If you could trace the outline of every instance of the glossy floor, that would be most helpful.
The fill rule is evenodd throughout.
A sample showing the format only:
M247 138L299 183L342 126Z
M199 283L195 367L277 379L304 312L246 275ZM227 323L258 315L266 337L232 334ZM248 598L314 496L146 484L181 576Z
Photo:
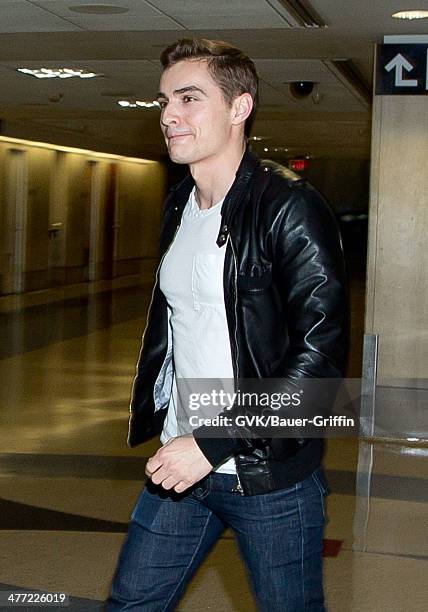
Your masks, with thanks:
M134 279L93 285L89 294L86 285L0 300L1 350L0 422L1 430L0 479L0 591L15 590L63 591L71 595L69 611L102 610L131 509L144 481L144 463L157 447L156 440L129 451L126 445L128 398L150 293L149 285L136 285ZM325 553L325 583L329 610L341 612L418 612L427 609L426 464L422 449L369 444L349 439L329 441L325 464L332 493L329 497ZM242 612L255 611L244 567L239 560L232 533L226 532L195 578L179 608L183 612L211 610ZM364 293L361 281L352 283L353 335L350 375L359 376ZM370 479L362 471L370 464Z

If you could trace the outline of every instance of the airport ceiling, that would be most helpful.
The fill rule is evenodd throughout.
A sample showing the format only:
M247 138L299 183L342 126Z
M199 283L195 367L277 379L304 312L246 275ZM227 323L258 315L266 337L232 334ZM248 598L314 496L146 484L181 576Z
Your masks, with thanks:
M226 40L247 52L255 61L261 80L260 106L253 134L265 139L253 144L262 154L280 158L301 156L368 159L370 152L370 134L372 71L374 44L380 43L386 34L425 34L428 20L403 21L390 17L396 11L428 7L427 0L182 0L0 0L0 117L7 134L46 133L62 145L95 141L105 150L152 156L164 154L164 148L158 125L158 110L151 108L122 108L116 103L121 99L150 101L156 95L160 70L158 57L164 47L177 39L194 36ZM16 71L22 67L85 69L103 75L92 79L38 79ZM315 85L312 93L303 99L294 99L289 90L289 81L312 81Z

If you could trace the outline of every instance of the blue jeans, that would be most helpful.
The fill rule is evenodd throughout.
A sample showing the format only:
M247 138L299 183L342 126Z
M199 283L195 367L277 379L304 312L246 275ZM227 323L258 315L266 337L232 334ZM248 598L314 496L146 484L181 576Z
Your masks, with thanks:
M323 530L325 519L324 500L328 491L323 471L320 466L307 478L291 487L256 496L243 496L235 490L237 483L236 475L212 473L183 494L167 492L149 481L142 492L132 513L127 538L122 548L107 605L107 612L126 610L150 612L167 612L175 609L191 577L225 529L229 526L234 531L241 554L247 566L258 610L265 612L325 612L323 592L322 567Z

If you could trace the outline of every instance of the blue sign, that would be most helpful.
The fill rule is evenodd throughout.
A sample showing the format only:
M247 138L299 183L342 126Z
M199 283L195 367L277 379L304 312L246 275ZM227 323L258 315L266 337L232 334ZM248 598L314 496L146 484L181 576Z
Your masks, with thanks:
M428 44L384 44L382 45L377 45L376 60L376 72L375 95L428 95Z

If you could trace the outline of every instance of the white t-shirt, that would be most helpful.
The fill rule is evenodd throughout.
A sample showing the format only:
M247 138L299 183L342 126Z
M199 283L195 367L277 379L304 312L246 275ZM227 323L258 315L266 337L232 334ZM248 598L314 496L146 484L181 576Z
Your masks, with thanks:
M167 300L169 309L175 371L167 414L160 439L163 444L170 438L180 434L177 422L177 391L176 378L206 378L225 379L230 383L233 379L233 370L229 336L224 302L223 281L223 274L225 247L219 248L216 243L221 221L221 210L222 200L208 209L201 210L196 201L194 187L183 212L181 223L174 240L163 260L159 275L160 288ZM231 456L214 471L236 474L235 460Z

